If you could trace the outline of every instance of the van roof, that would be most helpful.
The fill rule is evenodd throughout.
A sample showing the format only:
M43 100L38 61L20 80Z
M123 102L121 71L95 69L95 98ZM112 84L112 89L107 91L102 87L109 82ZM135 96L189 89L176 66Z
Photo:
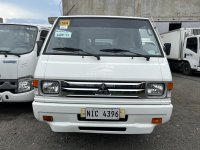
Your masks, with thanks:
M50 30L51 26L52 25L47 25L43 24L39 25L41 24L34 24L20 23L0 23L1 26L1 24L6 25L21 25L30 26L34 26L38 28L39 29L45 29Z
M127 19L136 19L147 20L151 21L150 20L149 18L140 17L126 16L116 16L102 15L71 15L67 16L63 16L53 17L49 17L52 19L49 19L49 23L51 24L55 23L56 20L60 18L67 18L65 17L72 18L89 18L87 17L92 18L112 18Z
M101 15L72 15L68 16L61 16L57 18L63 18L67 17L74 18L78 17L79 18L89 18L87 17L96 18L112 18L127 19L137 19L146 20L150 20L148 18L140 17L125 16L115 16Z

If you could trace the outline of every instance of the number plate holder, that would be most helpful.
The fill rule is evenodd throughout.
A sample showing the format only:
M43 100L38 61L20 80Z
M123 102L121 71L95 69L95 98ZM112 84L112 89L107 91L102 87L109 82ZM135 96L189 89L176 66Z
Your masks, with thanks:
M124 109L114 108L82 108L81 111L81 118L84 118L90 120L119 120L121 118L125 118L125 111Z

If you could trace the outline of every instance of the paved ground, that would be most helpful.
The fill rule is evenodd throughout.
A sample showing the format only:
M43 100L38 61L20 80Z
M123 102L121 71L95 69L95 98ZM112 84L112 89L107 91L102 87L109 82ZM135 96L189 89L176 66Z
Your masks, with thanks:
M47 125L36 120L33 118L31 103L25 104L6 104L4 103L0 104L0 150L12 149L29 150L35 149L50 150L60 149L75 150L81 149L82 150L88 149L95 150L132 150L200 150L200 75L186 76L180 74L174 73L173 78L175 84L175 88L173 92L173 101L174 109L171 121L168 123L157 127L152 134L148 135L112 135L90 134L53 133Z

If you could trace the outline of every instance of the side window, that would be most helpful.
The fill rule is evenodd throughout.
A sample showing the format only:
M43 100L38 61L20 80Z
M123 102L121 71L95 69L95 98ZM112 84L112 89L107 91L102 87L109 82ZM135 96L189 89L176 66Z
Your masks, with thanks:
M45 40L48 33L48 31L46 30L42 30L40 36L40 41L41 39L44 43L44 39Z
M196 53L197 53L197 50L198 42L196 37L192 37L194 38L189 38L187 39L187 43L186 48L190 49L191 50Z

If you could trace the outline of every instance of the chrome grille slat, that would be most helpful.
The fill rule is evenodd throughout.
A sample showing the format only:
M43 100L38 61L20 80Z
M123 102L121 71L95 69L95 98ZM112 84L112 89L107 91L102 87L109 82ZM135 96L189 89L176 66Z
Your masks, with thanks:
M93 89L91 88L92 89L87 88L64 88L62 89L68 90L81 91L97 91L99 89L95 88Z
M70 82L64 81L65 83L72 84L81 84L85 85L86 84L90 84L94 85L95 84L96 85L97 84L101 85L103 83L99 82Z
M135 92L144 91L144 89L109 89L109 91L113 91L124 92L122 91L129 92Z
M121 92L119 91L123 92L124 91L129 92L133 92L144 91L144 89L109 89L109 91L116 91ZM95 91L99 90L96 88L92 89L91 87L91 89L87 88L82 89L84 88L64 88L62 89L68 90L81 91Z
M135 85L135 86L143 84L144 83L107 83L105 84L112 85L122 85L126 86L131 85Z
M101 97L108 98L141 98L138 96L105 96L91 95L69 95L66 97L84 97L97 98L103 98Z
M118 83L104 82L70 82L64 81L65 83L79 85L77 84L84 85L102 85L100 84L104 83L108 85L125 85L123 86L130 85L140 85L144 83L145 82L137 83Z
M101 81L61 81L61 92L60 96L69 97L76 97L103 98L141 98L145 96L145 82L119 82Z

